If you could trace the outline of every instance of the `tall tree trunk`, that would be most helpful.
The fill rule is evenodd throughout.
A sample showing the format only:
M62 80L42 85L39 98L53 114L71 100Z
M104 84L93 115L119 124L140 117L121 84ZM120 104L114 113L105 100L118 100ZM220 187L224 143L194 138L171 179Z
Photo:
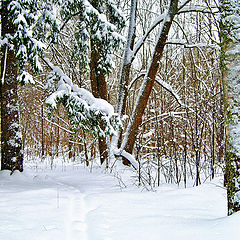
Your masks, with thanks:
M239 37L240 31L238 27L240 23L240 5L238 1L222 0L221 3L221 16L222 18L220 22L221 31L220 35L221 39L221 67L223 83L224 95L225 119L225 123L227 123L228 133L226 137L226 154L225 159L226 167L225 182L227 187L228 203L228 214L230 215L240 210L240 138L240 121L239 117L240 91L240 72L239 68L240 62L240 41ZM229 16L231 16L231 21L229 21Z
M239 52L231 56L231 62L228 73L224 75L225 83L225 87L228 86L225 90L225 116L228 118L224 120L227 122L227 141L225 161L226 167L225 179L225 183L227 187L228 209L229 216L235 212L240 211L240 150L240 135L239 131L240 127L239 113L240 93L240 73L239 69L240 59L240 52ZM235 44L229 48L230 50L234 48ZM240 46L240 43L238 43L238 50Z
M44 135L44 105L42 101L41 106L41 157L43 161L43 159L45 154L45 150L44 143L45 145L44 138L45 140Z
M171 0L169 9L167 14L162 25L159 35L155 48L151 62L149 66L139 93L138 98L136 103L129 123L127 129L121 148L130 153L132 153L139 127L142 121L142 117L144 113L149 97L153 87L159 66L163 53L164 48L173 19L178 9L178 0Z
M1 169L4 170L5 169L13 171L16 170L23 171L23 163L22 140L20 123L19 114L19 110L17 89L18 85L16 80L18 73L17 59L16 59L14 51L5 46L1 50L2 54L1 61L1 81L0 85L1 97L1 159ZM7 34L14 34L15 30L11 18L11 16L7 8L7 7L10 2L9 0L7 1L2 1L1 22L1 36L5 36Z
M138 0L131 0L130 20L129 23L128 34L127 41L124 53L123 63L122 67L121 72L119 87L119 92L117 106L117 112L122 115L125 114L126 106L126 102L128 91L128 87L130 76L130 72L133 59L132 52L134 44L135 35L136 27L136 18L137 4Z
M122 67L121 72L119 87L119 92L117 104L117 113L118 113L122 116L124 115L126 111L126 107L128 92L128 86L130 78L131 66L134 59L132 55L132 52L134 44L136 27L136 18L137 4L138 0L131 0L131 4L130 17L129 24L127 41L125 49ZM120 129L119 136L117 136L115 146L117 143L118 147L120 147L122 139L122 135L123 131L121 130Z
M100 70L99 69L99 53L97 47L93 41L91 41L91 47L92 51L91 52L90 73L91 86L92 90L93 96L97 98L101 98L105 100L108 100L107 90L107 86L104 73ZM100 156L100 161L102 165L106 160L107 162L108 155L108 151L107 142L105 137L99 135L98 137L98 141Z

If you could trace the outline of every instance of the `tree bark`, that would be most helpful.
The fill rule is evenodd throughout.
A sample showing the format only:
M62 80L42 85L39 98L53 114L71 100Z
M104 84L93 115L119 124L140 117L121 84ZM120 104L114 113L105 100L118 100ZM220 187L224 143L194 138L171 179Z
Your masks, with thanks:
M239 6L237 1L220 0L221 14L220 26L221 30L220 34L221 42L221 59L220 63L222 75L223 96L225 123L227 125L225 162L226 166L225 179L225 183L227 188L228 210L228 216L240 210L240 144L239 146L240 138L239 130L240 128L239 118L240 88L240 72L239 68L240 62L240 39L236 37L240 34L238 26L240 22L239 13L240 11ZM231 14L233 21L225 21Z
M105 100L108 100L107 90L107 86L104 73L100 70L98 65L99 59L99 53L96 45L91 39L91 54L90 71L90 75L91 85L93 96L97 98L101 98ZM107 160L108 156L108 151L106 138L102 136L98 135L98 141L100 156L100 163L102 164Z
M225 165L226 163L225 182L227 188L228 210L228 216L240 210L240 162L239 129L240 125L239 120L239 109L240 97L239 99L240 91L239 77L240 71L239 72L240 57L240 52L231 57L231 62L228 69L227 74L222 75L224 76L225 92L224 96L225 108L225 121L227 124L226 148ZM230 46L229 50L232 50L234 46ZM240 47L240 43L238 43L238 48Z
M1 100L1 162L1 168L2 170L6 169L12 171L12 172L16 170L23 171L23 161L22 142L21 129L19 115L19 110L17 89L18 85L17 81L18 71L17 59L16 59L14 51L10 49L5 45L1 50L2 55L1 58L1 80L0 84ZM1 36L5 36L7 34L13 35L15 30L12 21L11 16L7 8L7 7L10 2L9 0L7 1L2 1L1 22Z

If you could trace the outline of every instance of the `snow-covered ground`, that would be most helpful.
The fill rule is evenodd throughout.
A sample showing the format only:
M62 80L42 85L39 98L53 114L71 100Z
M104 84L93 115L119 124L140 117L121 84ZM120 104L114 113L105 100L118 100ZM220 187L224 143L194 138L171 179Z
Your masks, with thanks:
M52 169L42 167L34 168L29 164L23 173L16 172L10 177L8 171L0 171L0 240L147 240L220 240L239 239L240 212L230 217L226 217L226 192L221 183L221 178L200 186L185 189L171 185L163 184L155 191L143 191L138 187L119 188L119 180L95 167L92 172L82 166L75 165L59 166Z

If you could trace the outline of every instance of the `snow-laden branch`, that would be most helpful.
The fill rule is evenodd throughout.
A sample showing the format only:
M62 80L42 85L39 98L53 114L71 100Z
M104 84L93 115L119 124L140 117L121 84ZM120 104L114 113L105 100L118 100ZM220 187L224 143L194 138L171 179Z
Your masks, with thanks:
M142 123L141 126L141 127L150 122L155 120L160 121L158 120L163 120L170 117L179 117L183 115L186 115L188 112L189 114L189 112L185 111L178 112L172 111L170 112L168 112L156 115L156 116L149 118ZM190 110L190 114L191 113L195 111L191 110Z
M170 84L169 84L162 80L158 77L157 76L155 80L156 82L157 83L172 95L176 100L180 106L184 106L184 103L182 102L180 97Z
M167 14L167 12L166 12L162 14L157 17L152 24L148 29L144 35L139 39L138 40L134 47L133 51L132 52L132 59L130 60L133 60L139 50L142 46L149 35L162 21L163 23L163 21Z
M130 90L135 82L140 78L145 76L147 72L145 71L140 72L134 79L133 77L133 80L129 83L128 87L128 90Z
M120 126L121 122L116 113L115 115L113 106L104 99L96 98L90 92L85 89L79 87L75 84L73 84L72 80L58 67L54 66L47 58L43 58L44 61L52 71L51 71L49 80L48 81L47 88L54 89L51 94L46 100L46 103L52 107L52 108L56 108L58 102L61 101L66 108L74 125L77 125L77 128L81 127L94 133L99 133L104 136L105 134L114 135L115 133L115 128ZM53 81L56 81L56 87L51 86L54 85Z
M178 8L178 11L182 9L184 7L189 3L192 1L190 0L184 0L180 5Z
M96 98L88 91L86 89L80 88L75 84L73 84L71 79L65 74L63 72L60 68L55 66L46 58L44 58L45 63L51 68L52 72L56 74L59 78L60 79L57 85L57 91L52 94L47 98L46 103L50 104L51 106L55 108L57 99L62 97L64 95L72 94L79 98L79 101L86 107L90 109L88 110L98 111L103 113L110 117L114 114L114 110L113 106L106 101L106 100L98 98Z
M180 97L170 84L169 84L162 80L158 77L156 77L155 81L162 87L172 95L176 100L180 106L184 106L183 102L182 102ZM130 90L134 83L140 78L145 76L147 72L145 71L140 72L133 80L132 80L128 86L128 90Z
M115 149L114 152L113 152L116 157L122 157L128 160L129 161L129 165L131 165L136 171L138 168L138 164L136 160L133 155L129 153L122 149Z
M209 13L214 14L219 13L219 9L215 6L211 6L211 10L209 10L208 6L186 6L182 8L181 7L181 11L180 9L177 14L179 14L193 12Z

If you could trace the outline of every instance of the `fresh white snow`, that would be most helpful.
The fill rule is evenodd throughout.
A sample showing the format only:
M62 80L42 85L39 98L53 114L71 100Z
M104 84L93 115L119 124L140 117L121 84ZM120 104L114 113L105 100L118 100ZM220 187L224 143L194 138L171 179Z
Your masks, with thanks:
M174 185L163 184L154 191L146 191L135 186L124 188L119 188L119 180L100 168L94 167L91 172L87 168L75 163L67 164L53 164L52 171L48 165L40 164L26 164L24 173L15 172L11 177L8 171L0 171L0 239L9 240L127 240L193 240L219 240L238 239L239 234L240 212L227 218L226 192L222 185L222 179L218 178L213 181L204 184L198 187L186 188L180 188Z

